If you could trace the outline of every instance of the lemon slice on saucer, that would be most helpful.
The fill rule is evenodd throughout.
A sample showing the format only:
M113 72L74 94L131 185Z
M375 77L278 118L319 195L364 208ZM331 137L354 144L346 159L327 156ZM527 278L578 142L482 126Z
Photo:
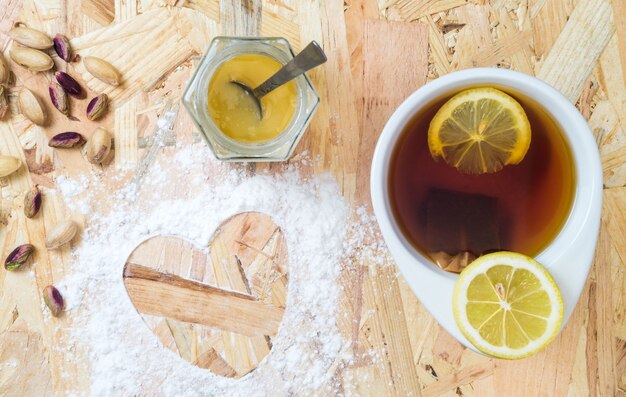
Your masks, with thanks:
M533 259L521 254L509 252L496 252L478 258L462 271L455 284L453 292L453 311L457 325L468 340L480 351L495 357L509 359L517 359L533 355L547 346L559 331L563 317L563 304L560 292L556 284L546 269Z
M428 142L431 155L435 158L442 158L449 164L465 174L480 174L497 172L505 166L521 162L529 149L531 138L530 124L523 108L514 98L499 90L489 87L469 89L461 92L450 99L441 107L431 121L428 133Z

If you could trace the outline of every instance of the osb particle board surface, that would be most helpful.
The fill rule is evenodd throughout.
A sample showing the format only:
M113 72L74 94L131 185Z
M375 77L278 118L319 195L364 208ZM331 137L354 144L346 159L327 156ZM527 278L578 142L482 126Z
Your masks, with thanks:
M107 123L115 133L116 150L113 165L106 168L103 175L121 174L116 165L135 168L145 149L145 130L156 122L149 109L162 109L163 99L154 87L187 81L190 69L210 38L218 34L284 35L298 48L313 38L319 41L330 55L325 67L311 73L324 101L297 153L308 151L315 160L306 173L332 172L340 182L345 196L354 206L368 204L367 179L371 152L386 116L409 90L449 72L475 66L498 66L537 75L564 92L588 120L602 156L605 184L603 223L594 264L586 288L567 327L547 350L531 358L516 362L487 359L460 346L433 321L392 267L380 267L372 263L351 263L340 277L346 288L339 324L357 359L348 366L339 366L332 381L346 394L370 395L477 396L600 396L626 395L626 143L624 125L626 118L626 8L622 0L326 0L251 0L247 1L151 0L7 0L0 11L0 44L5 53L10 41L5 34L17 19L50 33L65 32L81 52L116 51L127 59L118 65L129 79L126 91L104 87L79 70L91 90L110 90L114 111ZM0 395L63 395L70 390L89 390L89 376L82 351L68 356L61 348L67 331L61 323L44 322L38 289L65 275L65 265L72 259L68 251L41 258L34 278L16 278L0 269ZM77 176L91 168L79 155L54 153L45 145L47 131L32 126L15 111L11 119L0 122L0 152L25 159L31 172L0 180L0 244L3 259L17 237L28 237L35 245L44 243L45 229L68 211L60 198L46 204L43 216L27 227L17 198L34 183L52 187L57 173ZM395 67L414 69L414 74L399 73L400 89L396 91L377 80L395 65L386 58L392 54L402 60ZM143 30L152 43L168 42L162 52L145 45L135 32ZM406 41L406 54L400 45L384 46L385 40ZM376 351L377 360L367 359L365 352ZM249 171L273 169L262 163ZM389 71L387 79L394 85L395 71ZM137 64L151 73L138 73ZM162 54L167 63L154 58ZM13 103L17 90L10 90ZM33 79L29 84L44 84Z

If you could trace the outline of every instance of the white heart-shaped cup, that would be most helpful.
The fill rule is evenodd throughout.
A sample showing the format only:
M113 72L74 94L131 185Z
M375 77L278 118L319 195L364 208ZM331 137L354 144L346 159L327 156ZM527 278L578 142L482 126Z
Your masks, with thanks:
M452 289L458 275L443 271L413 247L404 236L395 219L390 205L388 177L392 152L405 127L416 113L438 101L464 89L479 86L489 86L520 94L531 99L553 118L561 128L571 148L576 176L574 201L566 222L551 243L535 258L548 269L560 288L564 303L564 325L571 314L581 293L592 262L600 223L602 196L602 170L597 145L585 120L565 96L541 80L519 72L493 68L475 68L452 73L439 78L423 86L406 99L391 116L380 135L372 161L371 178L371 194L374 211L384 238L398 266L409 285L421 302L439 323L453 336L467 347L475 349L459 330L454 321L452 307Z

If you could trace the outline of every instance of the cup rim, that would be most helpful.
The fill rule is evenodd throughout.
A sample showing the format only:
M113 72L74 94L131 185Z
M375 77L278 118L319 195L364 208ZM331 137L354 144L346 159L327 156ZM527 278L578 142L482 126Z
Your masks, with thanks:
M573 202L567 218L558 233L543 251L536 256L548 268L557 260L561 252L567 250L583 228L592 211L597 194L594 190L599 176L601 182L602 175L597 149L590 130L584 118L565 96L543 81L526 74L506 69L490 68L474 68L451 73L441 77L421 87L408 97L396 110L385 125L377 143L372 162L370 186L373 207L383 235L388 244L396 249L402 249L404 257L408 255L430 272L434 272L443 277L456 279L456 275L442 270L410 244L397 224L390 203L388 187L390 160L397 141L406 125L421 107L441 96L451 92L482 85L497 86L510 89L532 99L546 111L562 129L564 137L569 142L576 177ZM406 266L398 264L402 271Z

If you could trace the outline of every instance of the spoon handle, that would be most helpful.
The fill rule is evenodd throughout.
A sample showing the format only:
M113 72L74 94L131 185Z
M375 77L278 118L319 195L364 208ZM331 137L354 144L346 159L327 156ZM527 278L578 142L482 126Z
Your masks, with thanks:
M311 41L304 49L272 76L252 91L255 97L260 98L298 76L315 67L327 61L325 53L316 41Z

